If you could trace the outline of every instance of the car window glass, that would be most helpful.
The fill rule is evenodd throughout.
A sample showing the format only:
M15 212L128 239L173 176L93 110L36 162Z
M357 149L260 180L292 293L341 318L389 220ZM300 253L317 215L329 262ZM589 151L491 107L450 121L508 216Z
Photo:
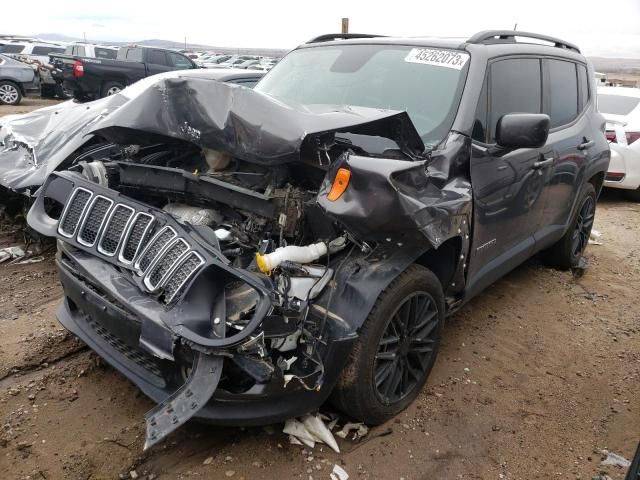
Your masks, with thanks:
M541 113L542 89L540 59L519 59L500 60L492 64L490 75L490 122L491 140L495 142L495 128L498 121L503 115L511 113Z
M78 47L77 55L80 56L86 56L86 52L85 47L81 46Z
M126 51L126 56L125 58L130 61L134 61L141 62L142 60L142 49L140 48L131 48Z
M74 55L74 48L76 47L71 46L67 46L64 53L70 55Z
M590 95L589 87L587 70L585 66L578 64L578 78L579 82L581 103L580 104L580 111L584 108L589 101Z
M441 65L407 61L414 47L401 45L347 45L299 49L290 53L256 86L256 90L274 97L295 108L307 105L348 105L390 110L406 111L424 143L434 146L442 140L449 130L457 110L458 102L466 76L464 65L466 54L451 51L447 58L465 58L461 68L446 68Z
M165 53L164 51L156 50L151 50L149 53L147 60L147 63L151 64L160 65L167 65Z
M192 63L185 57L179 54L171 52L167 52L169 59L170 65L180 69L187 69L192 68Z
M549 76L549 90L550 94L549 101L549 113L552 128L564 125L571 122L577 116L578 100L578 92L576 70L576 63L558 60L548 60Z
M487 92L487 81L485 80L479 99L472 132L472 138L481 142L486 142L486 138L487 132L486 128L487 120L487 105L488 101Z
M5 53L20 53L24 50L25 46L23 45L7 44L0 48L0 52Z
M598 94L598 110L603 113L619 115L627 115L633 111L637 107L640 102L640 98L618 95Z
M96 58L111 59L115 59L117 55L117 50L104 48L96 47L95 50L95 54Z

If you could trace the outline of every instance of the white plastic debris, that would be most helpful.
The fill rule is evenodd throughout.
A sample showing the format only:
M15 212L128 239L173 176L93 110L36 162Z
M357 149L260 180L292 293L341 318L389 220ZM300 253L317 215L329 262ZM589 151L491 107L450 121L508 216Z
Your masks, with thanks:
M306 415L303 419L303 425L316 441L319 442L325 443L337 453L341 453L334 437L319 415Z
M285 423L284 427L283 432L298 439L300 441L305 445L311 448L315 447L315 441L312 435L310 434L302 423L295 419L288 419Z
M598 245L602 245L603 243L598 239L603 235L600 231L593 229L592 228L588 242L590 244Z
M288 438L289 438L289 443L293 445L304 445L298 438L293 435L290 434Z
M601 464L606 465L611 465L626 468L630 467L631 463L630 461L620 455L606 450L602 450L601 453L607 457L603 460L602 460Z
M24 250L20 247L15 246L13 247L7 247L0 250L0 264L8 260L12 260L26 256Z
M325 443L337 453L341 453L337 444L331 432L319 415L306 415L300 421L296 419L288 419L285 423L283 433L288 434L290 443L295 444L296 440L309 447L314 448L316 443Z
M15 262L16 265L23 265L30 264L39 263L45 260L45 256L38 256Z
M346 423L340 431L336 432L336 435L344 439L353 431L354 433L351 440L356 440L368 434L369 430L368 427L361 422L357 423Z
M336 464L335 463L332 471L330 475L331 480L348 480L349 476L348 474L343 468Z

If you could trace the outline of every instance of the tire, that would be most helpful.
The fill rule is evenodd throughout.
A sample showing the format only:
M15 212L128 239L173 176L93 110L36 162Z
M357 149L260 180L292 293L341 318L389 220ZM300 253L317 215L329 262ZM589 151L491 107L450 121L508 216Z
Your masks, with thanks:
M639 188L635 190L626 190L625 192L625 196L630 200L636 202L640 202L640 188Z
M416 398L432 369L437 353L444 322L445 303L441 284L435 275L424 267L412 265L390 284L379 297L360 331L347 363L341 373L331 398L333 404L349 416L371 425L383 423L403 410ZM408 324L415 331L408 336L409 340L403 340L403 314L417 313L421 309L426 315L413 315ZM376 386L376 375L380 384ZM394 343L393 338L400 339Z
M107 82L103 85L102 90L102 97L105 97L113 95L119 93L124 87L121 83L117 82Z
M595 214L596 202L596 193L595 188L592 183L587 183L584 188L575 213L569 228L562 238L552 246L542 252L542 257L545 263L560 269L565 270L577 265L587 245L593 224Z
M22 94L19 86L11 81L0 81L0 104L13 105L18 105L22 98Z
M44 98L51 99L55 97L55 85L45 84L41 86L41 90L40 94L41 98Z
M60 83L55 86L55 96L60 99L65 100L69 100L67 99L73 98L73 93L65 90Z

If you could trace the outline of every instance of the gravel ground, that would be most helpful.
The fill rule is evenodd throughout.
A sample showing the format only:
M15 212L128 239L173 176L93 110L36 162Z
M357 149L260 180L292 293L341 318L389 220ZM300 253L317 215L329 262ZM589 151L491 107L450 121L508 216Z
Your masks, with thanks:
M312 450L290 444L279 426L249 429L211 427L192 422L163 443L143 455L144 413L154 405L120 374L108 367L57 324L54 311L61 295L50 251L45 253L46 261L28 265L0 265L0 407L0 470L6 479L209 478L262 479L327 479L334 464L341 465L353 479L418 479L455 478L474 479L591 478L602 471L614 479L624 479L624 468L601 465L601 449L608 449L630 459L640 438L640 317L637 306L640 283L640 206L608 191L599 202L595 228L602 232L602 245L590 245L586 253L590 267L581 279L545 267L533 258L482 293L447 322L441 352L426 386L410 408L391 422L375 428L360 442L338 439L342 453L336 454L325 447ZM0 248L21 243L21 233L14 225L0 225ZM30 99L19 109L33 108ZM0 105L0 115L10 113Z

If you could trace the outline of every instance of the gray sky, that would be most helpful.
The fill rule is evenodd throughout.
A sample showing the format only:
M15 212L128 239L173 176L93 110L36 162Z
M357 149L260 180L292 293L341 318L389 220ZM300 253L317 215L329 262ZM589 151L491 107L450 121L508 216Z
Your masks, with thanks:
M133 41L154 38L183 41L185 34L188 42L221 46L291 48L316 35L339 31L341 16L350 17L350 31L403 36L442 36L465 37L483 29L511 29L518 22L518 29L553 35L578 44L586 55L617 57L640 58L640 0L537 0L522 2L515 0L462 0L439 2L431 1L323 0L311 2L300 0L271 0L212 1L182 0L177 1L123 0L98 1L92 0L56 0L54 9L51 0L31 0L19 15L0 15L0 33L31 34L53 32L81 38L84 31L91 40Z

